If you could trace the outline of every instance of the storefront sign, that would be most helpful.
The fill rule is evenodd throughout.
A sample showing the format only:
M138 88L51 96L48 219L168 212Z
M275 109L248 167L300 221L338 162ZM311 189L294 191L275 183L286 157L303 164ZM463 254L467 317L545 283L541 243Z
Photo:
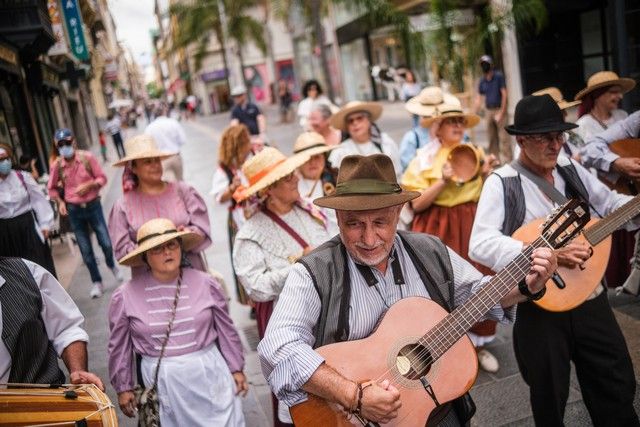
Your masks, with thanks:
M200 77L203 82L207 82L212 81L225 79L227 77L227 73L226 69L221 69L212 71L202 73Z
M74 55L79 60L84 61L89 59L89 52L88 52L83 30L83 25L77 0L61 0L64 6L64 12L71 48Z
M52 28L56 41L54 45L48 50L48 55L63 55L69 52L62 21L61 12L59 7L58 0L48 0L47 3L49 16L51 20Z

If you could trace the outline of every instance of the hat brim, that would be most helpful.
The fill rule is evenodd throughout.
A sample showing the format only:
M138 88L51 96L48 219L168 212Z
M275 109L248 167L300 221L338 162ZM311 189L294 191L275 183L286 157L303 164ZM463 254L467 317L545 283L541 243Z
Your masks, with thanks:
M234 195L234 199L238 202L245 200L259 191L268 187L280 179L294 172L299 167L308 161L310 157L307 150L293 155L277 166L262 178L258 182L251 186Z
M203 241L203 237L195 232L189 231L178 231L174 233L164 234L146 240L135 249L118 261L120 264L133 267L145 265L142 259L143 254L154 247L161 245L175 238L181 238L182 242L182 250L185 252L191 250Z
M335 149L339 147L338 145L330 146L326 145L328 146L322 146L305 149L302 150L297 152L294 152L294 155L301 154L305 154L311 157L315 155L320 154L326 153Z
M317 198L312 202L317 206L329 208L337 210L360 211L380 209L403 204L420 196L421 192L411 191L401 191L403 192L391 194L373 194L369 193L365 194L335 195Z
M369 102L365 102L355 106L340 109L337 113L333 114L330 119L330 124L335 128L343 131L347 131L346 121L346 117L350 114L361 111L366 112L370 114L370 119L373 123L382 115L382 107L380 104Z
M457 97L448 93L443 93L442 103L435 105L424 105L420 100L420 95L414 97L408 100L405 104L405 109L409 112L416 115L423 117L429 117L435 115L437 111L437 107L444 104L449 105L454 105L460 102Z
M449 118L461 117L465 118L465 128L472 128L479 124L480 120L481 120L479 116L475 114L461 113L450 113L434 117L426 117L422 123L426 127L430 127L434 122L443 120Z
M133 160L143 159L150 158L159 158L162 160L173 156L178 153L173 153L161 151L147 151L149 152L138 153L134 155L126 156L111 165L114 167L118 167L125 166L129 162Z
M563 100L557 103L559 108L562 110L564 110L578 105L581 104L582 101L581 100L573 101L567 101Z
M605 81L594 85L586 87L576 94L575 100L581 100L583 97L597 89L608 86L620 86L622 89L622 93L626 93L633 89L636 85L635 79L627 78L621 78L613 80Z
M577 128L579 126L573 123L569 123L565 122L550 126L541 126L537 128L527 129L519 129L514 126L516 125L510 125L505 127L506 132L511 135L527 135L540 134L552 132L562 132Z

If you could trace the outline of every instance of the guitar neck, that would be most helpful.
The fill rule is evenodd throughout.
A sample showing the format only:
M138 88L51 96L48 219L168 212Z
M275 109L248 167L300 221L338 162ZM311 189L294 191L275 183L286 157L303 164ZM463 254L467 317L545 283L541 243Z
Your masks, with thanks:
M584 236L591 245L594 246L598 244L625 223L637 215L640 211L640 195L633 198L618 209L583 232Z
M528 246L511 262L462 305L454 310L426 334L422 338L422 344L429 348L433 361L443 354L456 342L493 307L520 281L524 279L530 268L532 251L539 247L550 247L542 238L538 238Z

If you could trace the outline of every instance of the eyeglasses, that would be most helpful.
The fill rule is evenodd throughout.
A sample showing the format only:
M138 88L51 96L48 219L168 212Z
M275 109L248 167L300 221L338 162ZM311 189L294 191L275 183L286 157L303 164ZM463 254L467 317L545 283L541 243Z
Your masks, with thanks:
M60 147L66 146L70 146L74 143L73 142L72 140L61 140L57 142L57 147L62 148Z
M558 142L562 144L565 142L565 132L552 132L554 133L549 133L532 135L528 135L524 138L527 140L533 142L537 144L546 144L548 145L554 142Z
M346 120L347 124L350 125L356 122L359 122L363 120L368 117L364 114L359 114L357 115L353 115L349 116Z
M162 253L167 249L170 251L174 251L178 249L180 247L180 243L177 239L173 239L161 245L152 248L147 251L153 255L157 255Z
M452 118L447 118L443 119L443 124L458 125L462 125L463 127L466 123L466 119L463 117L450 117Z

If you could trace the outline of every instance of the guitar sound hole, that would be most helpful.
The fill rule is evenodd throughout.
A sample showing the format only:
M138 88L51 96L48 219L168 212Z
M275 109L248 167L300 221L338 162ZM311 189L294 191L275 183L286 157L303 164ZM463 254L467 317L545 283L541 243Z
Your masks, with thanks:
M426 375L430 371L431 365L431 355L429 350L421 344L410 344L401 348L396 357L396 366L400 374L411 380L416 380Z

